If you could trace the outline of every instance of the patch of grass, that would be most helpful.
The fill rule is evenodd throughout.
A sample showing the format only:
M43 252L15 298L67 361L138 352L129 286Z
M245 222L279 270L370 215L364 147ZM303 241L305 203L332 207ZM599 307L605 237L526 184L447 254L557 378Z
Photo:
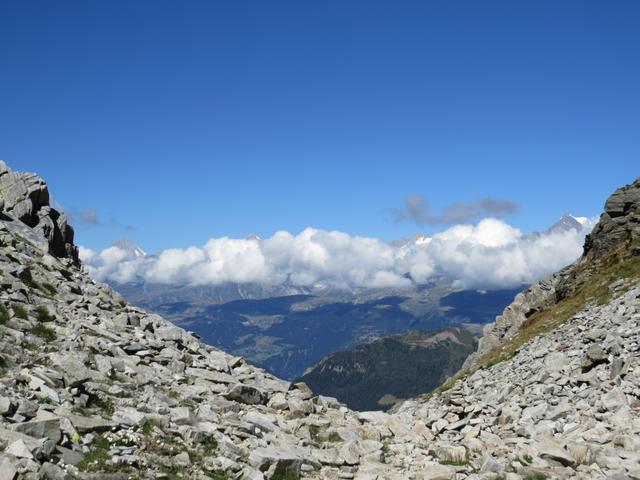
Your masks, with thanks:
M48 293L52 296L56 294L57 293L57 289L53 285L49 283L43 282L41 285L42 289Z
M141 433L146 436L150 436L153 431L153 428L158 426L158 424L155 420L151 419L147 419L143 424L140 429Z
M54 317L50 314L47 308L43 306L38 306L36 310L36 316L38 320L39 321L45 323L54 321Z
M97 408L101 410L109 416L112 416L114 412L114 406L112 401L108 398L103 398L96 395L91 395L87 402L87 406L91 408Z
M231 476L223 472L212 471L210 470L204 469L203 472L204 474L213 480L233 480L234 477Z
M533 460L533 459L530 455L526 454L521 457L518 457L517 460L519 462L524 466L528 466L532 464Z
M288 473L279 474L275 474L275 475L271 477L271 480L298 480L300 479L300 475L298 473L294 472L286 472Z
M201 445L204 452L205 456L210 456L217 452L218 447L218 443L216 439L213 437L209 437L204 441L203 441Z
M20 278L26 286L33 290L42 290L42 286L31 277L29 276L24 276Z
M12 307L15 316L24 320L28 320L28 313L24 307L18 304L13 304Z
M640 247L640 242L621 244L600 259L589 258L585 259L582 264L577 266L573 276L576 277L589 271L592 275L572 293L552 306L531 315L523 324L517 334L478 359L479 368L489 368L513 357L523 345L534 338L557 328L591 303L603 305L611 300L613 293L608 287L615 281L621 279L640 279L640 256L628 257L628 253ZM474 373L476 369L459 373L432 392L416 397L424 401L436 394L445 392L453 387L457 381Z
M30 351L35 351L39 349L39 346L36 344L29 342L24 342L22 345L23 348Z
M160 468L161 472L165 474L168 480L187 480L187 478L179 474L184 471L185 468L174 465L162 465Z
M524 322L516 335L507 341L501 346L495 348L480 358L479 363L485 367L489 367L508 359L514 356L520 347L535 337L553 330L559 327L581 310L591 303L603 305L610 301L613 294L609 288L610 284L619 279L640 277L640 257L625 259L621 250L615 250L605 257L599 260L596 267L589 267L591 262L587 261L585 267L577 266L578 270L592 269L592 275L575 292L548 308L533 314Z
M469 462L468 461L464 461L444 460L440 460L439 463L443 465L456 466L463 466L468 465Z
M0 305L0 325L3 325L7 323L9 319L9 315L8 311L4 305Z
M108 460L112 457L108 454L111 447L110 443L104 436L98 436L91 445L90 449L83 459L76 467L82 472L122 473L132 472L132 468L127 465L116 465L108 463Z
M60 269L59 271L66 280L71 281L73 278L73 274L69 271L65 269Z
M534 474L529 474L524 477L525 479L526 480L547 480L548 477L545 475L541 473L532 473Z
M32 334L41 338L46 342L50 342L54 341L57 337L53 329L49 328L42 324L38 324L33 327L29 330Z

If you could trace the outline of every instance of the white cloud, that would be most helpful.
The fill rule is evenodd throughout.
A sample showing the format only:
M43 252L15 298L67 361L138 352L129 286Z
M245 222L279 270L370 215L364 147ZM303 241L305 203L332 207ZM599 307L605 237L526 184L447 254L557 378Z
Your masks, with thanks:
M275 284L287 283L299 286L312 286L320 283L338 287L401 287L424 282L436 275L445 275L459 286L467 288L491 288L515 286L542 278L572 262L580 255L585 236L595 223L589 219L581 231L573 230L527 235L499 219L487 218L474 225L456 225L428 238L398 248L374 238L352 236L340 231L327 231L308 228L296 235L282 230L265 239L233 239L226 237L210 239L204 246L165 250L157 256L140 257L125 249L112 246L99 253L80 247L80 255L90 274L97 279L123 283L139 280L155 283L190 285L217 285L229 282Z

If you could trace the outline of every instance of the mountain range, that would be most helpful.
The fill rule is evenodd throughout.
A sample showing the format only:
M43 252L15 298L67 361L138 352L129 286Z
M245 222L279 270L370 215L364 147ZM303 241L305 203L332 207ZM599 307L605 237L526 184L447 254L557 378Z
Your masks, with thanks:
M63 213L50 206L47 185L36 175L13 172L0 161L0 354L2 373L0 384L0 479L117 480L158 478L176 480L386 479L390 480L581 479L639 479L640 473L640 179L615 191L605 203L604 213L586 241L583 255L573 264L522 291L495 321L485 326L477 348L451 378L429 395L419 395L393 407L390 412L355 412L331 397L315 395L304 383L284 381L210 345L158 315L132 305L106 285L93 281L79 265L71 227L65 222ZM405 343L425 346L425 339L408 335Z
M464 290L454 287L451 280L440 275L427 283L403 288L336 288L321 284L308 287L301 287L288 284L276 285L228 283L208 286L181 286L152 284L141 281L133 283L112 283L113 287L134 304L155 311L183 327L195 332L209 343L248 360L283 378L295 379L327 355L357 347L385 336L415 330L430 332L449 327L464 327L474 334L480 334L482 325L489 322L505 308L523 287L489 291ZM428 236L417 234L411 238L392 242L401 257L432 240ZM547 230L555 232L584 229L586 219L566 214ZM116 245L138 259L143 250L126 240L121 240ZM398 392L402 398L411 392Z

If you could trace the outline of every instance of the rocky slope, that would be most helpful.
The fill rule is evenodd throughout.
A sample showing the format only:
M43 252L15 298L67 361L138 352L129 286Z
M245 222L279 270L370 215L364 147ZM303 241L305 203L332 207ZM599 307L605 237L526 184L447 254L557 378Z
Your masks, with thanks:
M393 414L353 412L329 397L315 396L303 385L283 381L201 342L196 337L156 315L131 306L108 287L94 282L76 265L72 239L59 214L46 205L44 182L36 176L10 173L3 164L1 196L5 207L0 223L0 368L0 480L31 479L266 479L359 479L640 478L640 295L637 233L639 181L610 205L590 241L586 256L552 283L554 299L541 292L542 303L523 295L513 320L520 326L492 327L499 344L486 345L458 378L433 396L406 402Z
M430 391L442 384L445 379L458 371L467 356L476 349L476 340L470 332L461 328L452 328L436 332L413 331L389 336L347 351L338 352L329 356L308 370L300 379L315 392L337 398L351 408L358 410L386 410L399 401Z

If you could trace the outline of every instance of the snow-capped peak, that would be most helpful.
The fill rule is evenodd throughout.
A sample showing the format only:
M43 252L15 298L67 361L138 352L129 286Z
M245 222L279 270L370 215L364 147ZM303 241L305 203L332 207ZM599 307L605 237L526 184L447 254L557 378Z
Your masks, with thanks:
M139 258L148 256L146 252L138 246L129 240L125 238L121 238L115 242L113 246L125 251L131 256L135 258Z

